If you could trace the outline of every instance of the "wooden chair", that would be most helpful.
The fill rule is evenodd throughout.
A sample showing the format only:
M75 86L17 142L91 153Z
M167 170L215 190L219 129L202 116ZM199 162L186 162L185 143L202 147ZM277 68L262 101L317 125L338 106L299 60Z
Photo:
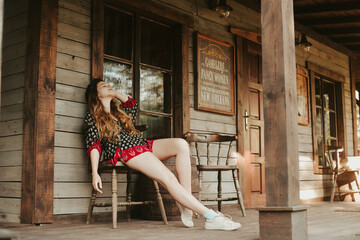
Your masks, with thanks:
M199 178L200 192L202 187L203 171L213 171L218 173L218 193L216 198L204 198L199 200L204 201L218 201L218 211L221 211L221 207L222 201L228 201L237 200L243 215L246 216L242 195L240 190L239 183L237 178L237 174L239 170L236 163L230 163L230 155L231 151L232 143L237 140L237 136L232 136L216 134L194 133L187 133L185 136L186 141L190 143L188 144L194 143L196 151L197 169L199 174ZM222 197L222 171L232 171L233 179L237 197ZM216 162L212 162L211 159L213 158L210 154L210 149L217 149L217 155ZM223 161L221 161L221 150L224 146L227 150L226 159ZM200 151L200 145L206 145L206 150ZM206 156L206 161L201 161L201 156Z
M355 202L354 193L360 193L360 189L357 177L359 173L359 169L355 169L343 168L340 165L340 158L339 153L344 151L343 147L339 146L328 146L328 150L326 154L325 153L325 158L330 168L332 175L332 186L330 200L331 204L333 202L335 194L339 195L340 200L344 200L345 196L349 194L351 195L353 201ZM347 184L348 184L349 190L340 190L340 187ZM351 183L355 181L358 190L354 190ZM336 190L337 187L337 192Z
M117 206L126 206L127 221L130 221L130 210L131 206L140 205L152 204L156 201L133 201L132 199L131 180L133 171L120 161L119 160L115 166L111 164L106 162L100 161L98 172L100 176L104 173L111 173L112 175L111 181L112 191L112 203L96 203L97 192L93 188L89 204L87 217L86 224L90 223L91 218L94 207L105 207L112 206L112 212L113 228L117 228ZM117 174L126 173L127 177L126 188L126 202L118 202L117 189ZM153 182L159 207L164 224L168 224L166 215L161 195L159 189L158 183L154 179ZM141 132L147 129L147 125L140 125L135 128Z

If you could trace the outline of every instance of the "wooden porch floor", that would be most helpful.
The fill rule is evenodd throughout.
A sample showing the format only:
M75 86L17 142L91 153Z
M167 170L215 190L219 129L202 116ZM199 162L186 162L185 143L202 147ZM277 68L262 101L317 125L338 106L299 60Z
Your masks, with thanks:
M241 222L242 226L239 230L230 232L207 230L203 230L204 223L204 219L196 219L195 222L196 227L191 229L184 228L179 221L170 221L168 227L159 221L154 221L134 220L131 222L118 222L118 229L111 229L111 223L96 223L88 225L82 224L47 224L40 226L27 225L23 224L0 223L0 229L7 229L17 233L20 240L33 239L59 240L66 239L83 240L142 239L150 240L167 239L182 239L187 240L202 239L247 239L252 240L259 239L258 212L249 208L247 211L247 217L241 217L241 211L232 206L224 209L223 213L231 213L234 220ZM312 204L308 213L308 235L310 240L349 240L360 239L360 202L336 202L332 204L325 202Z

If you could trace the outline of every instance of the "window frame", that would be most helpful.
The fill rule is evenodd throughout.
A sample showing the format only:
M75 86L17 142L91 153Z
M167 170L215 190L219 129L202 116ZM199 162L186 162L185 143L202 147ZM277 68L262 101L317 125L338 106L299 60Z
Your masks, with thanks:
M318 138L317 133L316 112L317 106L316 107L315 90L315 78L318 77L327 81L331 82L335 84L335 89L336 101L335 105L336 113L336 119L337 137L338 145L344 147L344 151L342 154L346 156L347 154L346 137L345 114L344 116L345 109L345 105L344 88L345 78L344 76L327 69L321 66L308 62L307 63L307 67L309 70L310 81L311 95L311 107L312 125L313 155L313 172L316 174L330 174L331 172L330 168L328 167L319 166L317 139ZM323 106L322 109L323 112Z
M124 12L130 12L134 14L138 14L142 17L151 19L156 21L163 22L172 26L174 30L173 62L172 91L172 106L171 108L173 113L172 118L172 137L181 137L190 130L190 102L188 88L189 84L188 67L189 56L188 52L190 35L189 30L193 23L193 18L171 9L166 9L165 13L163 5L145 2L141 4L135 1L115 0L93 0L92 39L92 71L91 75L92 79L97 78L103 78L104 42L104 7L106 5ZM140 97L139 93L140 89L135 80L134 82L135 100ZM138 74L140 74L140 65L134 64L133 68L139 68Z

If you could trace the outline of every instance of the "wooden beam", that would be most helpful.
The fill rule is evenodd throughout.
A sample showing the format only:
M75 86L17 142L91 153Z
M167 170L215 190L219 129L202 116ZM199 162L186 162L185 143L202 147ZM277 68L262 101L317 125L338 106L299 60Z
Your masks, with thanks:
M189 67L188 63L189 59L189 50L188 52L189 47L190 31L189 26L184 24L183 26L182 24L182 59L182 82L181 80L182 86L181 88L182 90L182 133L184 134L190 131L190 100L189 91L187 87L185 86L189 86Z
M259 209L260 239L274 240L297 239L307 239L306 207L300 206L299 185L298 129L297 110L296 65L293 7L293 0L261 0L262 42L262 60L263 86L265 145L266 160L265 164L266 194L266 207Z
M310 28L295 22L295 30L299 32L304 33L315 40L327 46L348 56L355 57L356 57L356 53L355 53L347 48L329 39L328 37L321 35Z
M292 0L280 0L278 1L262 0L262 40L263 84L265 132L266 172L266 179L267 205L272 206L286 206L299 204L299 186L297 128L297 111L296 70L293 20L292 7Z
M328 3L324 4L320 4L301 6L297 6L294 8L294 12L295 16L306 14L322 13L327 12L332 12L349 11L360 10L360 2L356 0L357 1L346 2Z
M247 39L251 41L255 42L259 44L261 44L261 33L258 33L243 29L235 28L231 27L230 30L230 32L239 36Z
M357 132L358 127L357 120L356 101L355 90L356 92L356 73L355 69L358 69L359 66L355 60L355 59L349 57L350 72L350 76L351 96L352 117L353 127L353 142L354 156L358 156L359 155L358 148L358 139Z
M102 0L93 0L92 13L93 13L92 22L92 68L91 75L92 79L94 79L98 78L103 79L103 70L104 48L104 1ZM101 19L101 21L98 20Z
M130 1L126 0L105 0L106 2L111 4L115 6L118 6L122 8L127 8L143 13L141 14L146 14L146 12L150 12L150 13L169 19L173 21L193 27L194 25L194 17L191 15L183 12L175 8L171 8L167 5L158 1L150 1L134 0Z
M24 114L23 160L22 175L22 186L21 219L21 223L51 223L53 216L53 194L54 172L54 146L55 124L55 94L56 72L57 34L58 0L34 0L30 6L28 18L28 28L26 56L25 79Z
M0 0L0 107L1 105L1 95L2 89L1 91L2 81L2 70L1 72L2 66L2 52L3 30L3 25L4 13L3 15L4 7L4 0ZM0 108L0 117L1 115L1 106Z
M190 100L188 88L189 82L188 71L189 61L189 48L190 30L188 26L184 25L179 25L175 27L176 34L175 47L176 50L174 51L175 57L174 80L174 85L173 89L174 97L174 137L183 137L185 133L190 132Z
M316 30L319 34L326 35L332 35L330 36L336 35L351 34L355 34L360 33L360 29L359 27L355 27L347 28L343 27L335 28L337 27L333 27L331 28L326 28L316 29Z
M316 64L309 61L306 62L307 66L307 70L308 69L324 76L338 82L345 82L345 76L338 73L330 70L321 66Z
M326 17L322 17L321 15L316 17L316 21L314 21L314 17L312 16L308 18L306 17L305 16L300 19L295 19L298 21L302 24L310 27L317 26L335 24L354 23L359 23L360 21L360 16L345 16L337 17L339 16Z
M360 36L353 36L349 37L332 37L332 40L338 43L345 44L351 43L356 42L354 43L360 42Z
M236 0L236 1L245 6L255 11L260 13L261 11L261 0Z

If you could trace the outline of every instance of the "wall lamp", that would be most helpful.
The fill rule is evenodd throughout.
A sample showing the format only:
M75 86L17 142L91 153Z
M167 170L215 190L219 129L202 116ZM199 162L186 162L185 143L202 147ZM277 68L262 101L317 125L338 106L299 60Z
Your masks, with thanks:
M219 2L216 0L209 0L209 4L211 9L216 11L218 14L220 18L225 18L229 16L231 11L234 10L227 4L226 0L219 0Z
M296 39L295 37L295 46L301 47L302 48L306 51L308 52L310 49L312 45L307 39L306 34L302 33L301 34L300 33Z

